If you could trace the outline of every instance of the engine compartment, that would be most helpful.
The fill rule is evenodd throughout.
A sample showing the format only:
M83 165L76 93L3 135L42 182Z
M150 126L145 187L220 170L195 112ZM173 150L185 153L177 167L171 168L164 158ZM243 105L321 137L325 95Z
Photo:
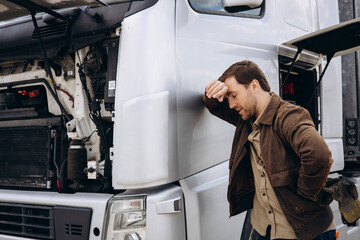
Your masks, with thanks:
M42 8L32 4L24 6L20 3L22 10L28 10L31 15L10 21L0 22L0 57L0 130L2 134L0 142L3 146L0 150L0 163L3 173L0 177L0 188L6 188L68 192L113 192L111 171L112 165L111 158L113 142L113 117L118 55L122 21L126 17L153 6L158 0L135 1L105 0L106 6L82 6L64 9L48 8L41 12Z
M0 167L0 188L43 190L66 192L111 192L111 165L106 166L105 161L109 162L113 123L112 121L113 101L114 96L111 89L109 98L109 77L115 81L118 45L119 37L113 34L108 38L74 52L60 52L64 57L51 59L54 79L51 79L45 70L44 63L41 59L35 59L23 61L5 61L0 63Z
M58 10L54 16L48 13L38 13L36 9L28 9L31 15L17 20L0 23L0 35L5 36L0 39L0 158L0 188L54 191L65 192L112 192L110 150L113 144L113 130L112 111L114 111L116 73L121 23L125 16L144 9L157 1L106 1L107 6L97 7L88 7L84 6ZM63 18L57 18L56 14L60 14Z

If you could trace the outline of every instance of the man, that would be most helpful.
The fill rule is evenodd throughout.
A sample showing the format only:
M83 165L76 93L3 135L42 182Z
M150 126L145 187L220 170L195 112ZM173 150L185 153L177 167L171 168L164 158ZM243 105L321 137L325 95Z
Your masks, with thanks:
M307 110L284 101L274 93L270 93L270 87L263 73L257 65L250 61L243 61L234 64L227 69L218 80L214 80L207 85L205 94L203 98L205 105L212 114L236 126L229 166L230 170L228 192L228 199L230 206L230 217L252 208L251 217L251 223L260 236L256 239L298 239L302 240L323 239L336 239L332 212L329 206L319 206L316 202L317 197L325 184L333 161L328 146L316 130L312 120Z

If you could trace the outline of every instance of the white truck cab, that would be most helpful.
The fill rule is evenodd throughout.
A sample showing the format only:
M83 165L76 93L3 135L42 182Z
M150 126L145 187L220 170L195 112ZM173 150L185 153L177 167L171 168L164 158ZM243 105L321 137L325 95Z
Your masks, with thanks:
M228 180L228 163L234 128L209 114L202 102L202 95L208 82L219 77L232 63L246 59L256 62L266 75L272 90L285 99L308 109L318 129L330 147L334 161L332 171L335 176L344 168L342 120L341 61L336 57L330 62L321 84L317 84L326 63L323 52L305 47L292 64L298 45L292 40L339 23L337 0L211 0L110 0L96 1L0 0L0 53L0 239L139 240L153 240L246 239L251 228L246 212L230 218L226 196ZM359 239L360 233L358 223L350 227L342 223L336 203L332 203L340 239ZM314 34L299 40L309 39Z

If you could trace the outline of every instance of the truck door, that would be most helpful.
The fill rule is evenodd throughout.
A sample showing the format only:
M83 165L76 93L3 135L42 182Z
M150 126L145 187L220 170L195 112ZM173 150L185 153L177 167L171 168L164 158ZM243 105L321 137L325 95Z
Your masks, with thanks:
M180 182L184 192L187 223L187 235L189 240L210 239L240 239L245 213L229 219L228 204L226 198L226 192L228 181L228 163L234 127L210 115L202 103L202 97L207 83L219 77L231 64L243 60L251 60L255 62L264 70L273 91L278 91L277 53L275 45L269 44L275 41L271 25L275 19L271 18L267 10L273 8L271 1L265 1L256 8L248 11L249 7L241 6L237 9L224 9L221 1L180 0L176 2L176 73L178 85L177 96L178 107L179 161L180 178L186 178ZM260 36L270 36L268 39Z
M205 1L191 0L177 1L176 12L176 60L178 85L178 93L179 155L181 166L181 176L185 177L212 166L228 159L234 128L210 115L204 108L201 100L205 87L211 80L216 79L233 63L243 60L251 60L257 63L264 71L269 80L273 91L278 92L277 54L275 45L270 45L271 41L276 41L262 38L258 35L273 36L270 25L272 20L266 12L264 4L250 12L228 13L221 6L221 0L210 1L215 4L209 4ZM267 5L266 9L272 7ZM214 148L214 151L207 151ZM213 129L210 133L208 129Z

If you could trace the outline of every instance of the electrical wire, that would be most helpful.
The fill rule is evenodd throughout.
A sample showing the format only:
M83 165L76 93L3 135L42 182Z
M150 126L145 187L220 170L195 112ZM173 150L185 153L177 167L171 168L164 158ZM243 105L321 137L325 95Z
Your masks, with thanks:
M110 158L109 147L106 135L103 124L102 123L102 119L100 110L100 104L96 99L92 99L86 82L86 76L83 70L85 65L88 60L87 58L89 54L97 50L92 49L87 52L87 53L82 64L78 64L78 71L81 83L82 83L84 91L85 91L87 99L88 99L90 114L89 116L95 125L99 136L101 140L102 144L101 148L104 155L105 161L104 177L108 179L109 180L111 180L111 162ZM81 61L79 58L79 62L81 63ZM78 56L80 59L79 55Z
M94 130L89 136L82 141L84 143L88 142L92 136L95 132L99 132L96 130Z
M72 101L73 105L74 103L74 99L69 92L68 92L63 89L62 89L58 86L56 86L56 89L64 93L68 96L70 101Z

